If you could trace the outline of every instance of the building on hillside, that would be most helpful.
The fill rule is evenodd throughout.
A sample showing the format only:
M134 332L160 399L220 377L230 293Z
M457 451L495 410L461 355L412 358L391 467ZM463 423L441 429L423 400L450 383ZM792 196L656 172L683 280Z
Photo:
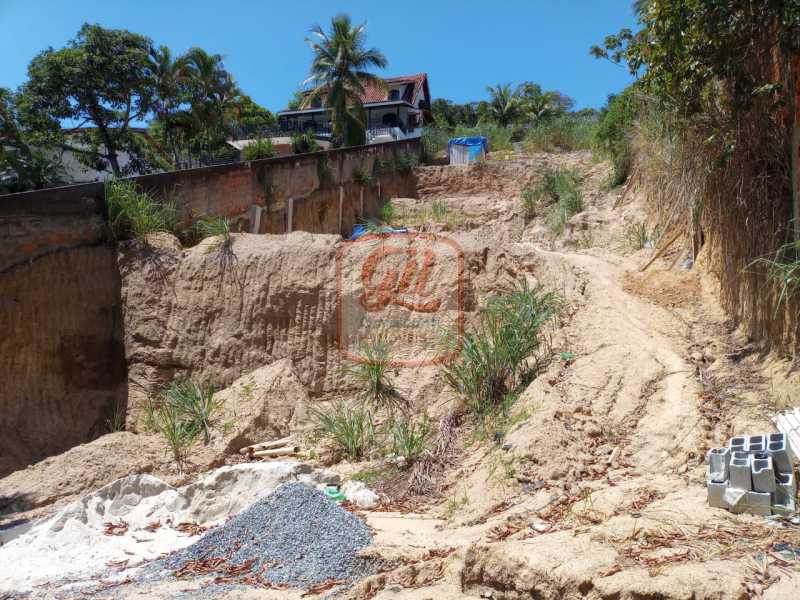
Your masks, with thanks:
M386 88L368 87L361 99L367 116L367 137L369 144L396 139L406 139L420 136L422 125L432 122L431 101L427 75L422 73L414 75L384 78ZM330 111L317 102L317 106L296 110L287 110L277 113L279 128L287 132L312 130L318 134L329 135L331 126Z

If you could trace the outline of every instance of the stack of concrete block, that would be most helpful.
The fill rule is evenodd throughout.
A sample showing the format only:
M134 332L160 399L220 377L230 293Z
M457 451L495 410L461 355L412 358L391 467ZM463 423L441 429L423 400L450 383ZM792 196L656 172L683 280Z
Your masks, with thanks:
M786 434L782 432L767 434L735 437L730 439L727 447L710 449L706 456L708 501L711 506L723 508L735 513L747 513L759 515L790 514L795 512L796 484L793 468L795 457Z

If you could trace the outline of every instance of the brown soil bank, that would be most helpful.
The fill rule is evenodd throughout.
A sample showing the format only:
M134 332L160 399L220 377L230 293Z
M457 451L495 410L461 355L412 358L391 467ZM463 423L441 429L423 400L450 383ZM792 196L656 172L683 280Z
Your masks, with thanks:
M58 453L107 431L106 421L112 418L112 406L124 408L127 392L120 317L118 308L119 284L113 252L109 247L84 247L40 257L33 262L16 266L0 276L0 370L3 375L0 394L0 475L50 455Z

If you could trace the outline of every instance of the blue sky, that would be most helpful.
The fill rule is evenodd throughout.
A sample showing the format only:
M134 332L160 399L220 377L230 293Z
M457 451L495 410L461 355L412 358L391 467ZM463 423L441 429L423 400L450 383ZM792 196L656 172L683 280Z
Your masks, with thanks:
M631 80L625 69L590 56L587 48L623 27L635 25L630 0L420 0L331 2L320 0L247 1L243 0L0 0L0 86L15 88L25 80L28 62L46 46L62 47L86 20L113 28L124 28L149 36L155 43L169 45L176 54L194 45L224 56L226 65L245 92L272 111L284 108L294 89L306 75L311 55L304 39L311 24L326 24L336 12L348 12L355 21L367 21L368 44L378 46L390 60L384 76L428 72L432 95L460 102L484 99L488 84L533 80L547 89L557 89L575 98L578 108L603 106L608 94L622 90Z

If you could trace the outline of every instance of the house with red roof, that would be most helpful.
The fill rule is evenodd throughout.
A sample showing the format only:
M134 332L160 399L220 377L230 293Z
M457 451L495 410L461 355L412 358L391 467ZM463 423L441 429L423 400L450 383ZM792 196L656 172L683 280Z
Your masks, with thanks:
M367 140L372 143L394 139L404 139L421 136L421 127L426 124L432 122L430 93L427 74L422 73L413 75L384 78L385 88L368 87L361 98L367 117ZM303 109L282 111L277 113L279 126L282 131L312 131L324 134L330 131L330 112L320 104Z

